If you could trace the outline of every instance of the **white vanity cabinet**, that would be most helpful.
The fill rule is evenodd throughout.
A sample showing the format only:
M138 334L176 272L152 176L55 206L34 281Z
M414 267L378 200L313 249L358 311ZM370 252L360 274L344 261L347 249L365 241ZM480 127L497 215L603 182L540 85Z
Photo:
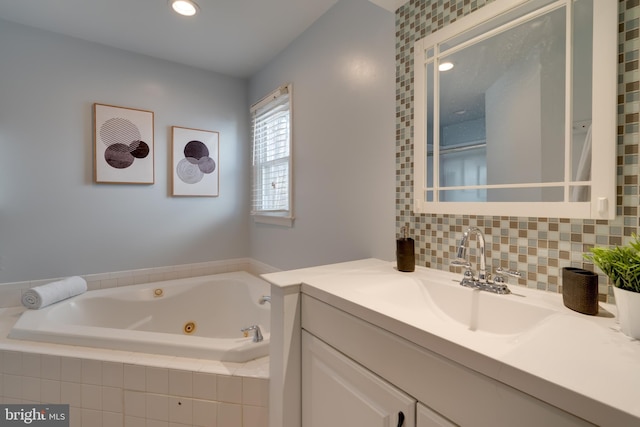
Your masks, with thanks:
M351 427L356 426L379 427L415 427L416 400L354 362L312 335L303 331L302 342L302 427Z
M517 287L510 297L485 295L456 285L460 275L418 266L413 274L399 273L391 262L373 259L350 262L270 274L263 276L272 283L269 427L398 426L398 413L403 412L406 427L501 427L640 426L640 411L637 400L637 386L640 382L640 345L619 332L615 323L615 307L601 303L602 316L583 316L566 309L560 295ZM469 310L490 323L476 323L459 317L460 310ZM470 295L460 295L459 290L472 293L471 306L462 304ZM503 322L520 327L503 329ZM488 305L489 301L502 301L500 305ZM527 320L532 313L544 316Z
M326 426L339 427L365 426L370 427L457 427L453 423L363 367L304 330L302 336L302 407L303 427L322 427Z
M417 427L456 427L456 425L421 403L418 403L416 409L417 414L416 419Z
M527 427L552 426L556 427L593 425L558 408L450 360L349 313L303 293L301 302L302 350L302 427L349 426L396 426L398 411L404 412L407 427L451 427L456 425L480 427L513 426Z

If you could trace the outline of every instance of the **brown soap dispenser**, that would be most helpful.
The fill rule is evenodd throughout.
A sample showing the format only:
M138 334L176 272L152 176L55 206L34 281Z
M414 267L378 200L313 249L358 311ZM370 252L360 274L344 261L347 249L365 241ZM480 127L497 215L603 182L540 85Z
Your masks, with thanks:
M401 227L401 237L397 239L396 251L397 265L397 270L404 272L413 272L415 269L415 244L414 239L408 237L408 227Z

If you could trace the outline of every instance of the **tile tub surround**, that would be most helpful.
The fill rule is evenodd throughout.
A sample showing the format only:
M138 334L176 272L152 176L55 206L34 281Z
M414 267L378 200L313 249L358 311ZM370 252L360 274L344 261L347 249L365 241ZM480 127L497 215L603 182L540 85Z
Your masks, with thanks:
M264 357L243 364L201 359L194 359L121 351L14 340L5 338L23 309L20 300L23 290L59 279L51 279L0 284L0 403L70 403L71 427L188 426L267 427L268 417L269 357ZM256 275L277 270L252 259L235 259L202 263L99 274L85 275L90 290L237 271L246 271Z
M638 153L640 113L640 30L640 2L636 0L619 0L619 50L617 168L617 218L609 221L581 220L554 218L495 217L490 216L414 214L412 210L413 184L413 46L415 41L488 4L492 0L411 0L396 11L396 232L400 232L400 227L410 224L410 235L416 239L416 264L448 271L459 271L448 264L462 234L469 225L479 227L485 235L487 243L487 264L496 267L500 265L522 272L527 278L520 280L520 285L554 292L562 292L562 267L568 266L593 269L593 265L584 263L582 255L595 245L620 245L628 242L632 233L638 231L638 182L639 168ZM604 302L613 302L612 288L601 274L598 298ZM473 240L470 245L471 262L475 263L476 248Z
M25 341L12 340L5 338L22 308L5 308L0 310L0 403L69 403L72 427L198 426L253 427L268 427L269 378L269 358L265 357L244 363L234 363L211 360L165 356Z
M0 310L0 403L70 403L71 427L185 426L266 427L268 419L268 385L269 357L258 359L243 364L155 355L148 354L11 340L5 338L22 308L6 308Z

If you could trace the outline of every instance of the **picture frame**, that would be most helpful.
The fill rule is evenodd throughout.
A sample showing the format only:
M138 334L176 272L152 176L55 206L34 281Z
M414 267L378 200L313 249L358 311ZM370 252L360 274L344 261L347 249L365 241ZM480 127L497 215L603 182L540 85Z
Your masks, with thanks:
M152 111L95 103L93 107L94 151L94 179L96 183L131 184L154 184L154 115Z
M172 126L172 174L172 196L218 197L219 193L219 132L176 126Z

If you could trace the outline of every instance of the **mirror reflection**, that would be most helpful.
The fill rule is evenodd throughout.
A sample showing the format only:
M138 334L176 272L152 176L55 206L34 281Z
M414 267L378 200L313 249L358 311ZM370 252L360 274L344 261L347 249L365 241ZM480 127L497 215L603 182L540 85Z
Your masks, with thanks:
M591 202L592 167L593 0L555 1L539 0L501 14L493 20L485 22L437 43L424 42L424 63L417 74L423 76L425 122L424 183L425 191L422 196L426 202Z

